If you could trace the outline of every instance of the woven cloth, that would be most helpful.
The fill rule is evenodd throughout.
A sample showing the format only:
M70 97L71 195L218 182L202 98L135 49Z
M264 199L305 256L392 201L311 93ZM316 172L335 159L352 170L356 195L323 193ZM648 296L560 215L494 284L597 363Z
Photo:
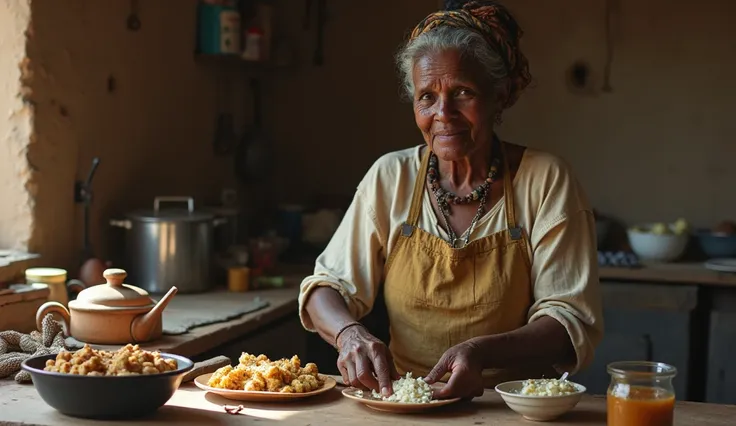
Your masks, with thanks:
M29 373L21 370L21 362L31 357L56 353L63 349L67 349L64 342L63 329L62 324L54 320L52 314L47 314L42 321L42 332L34 331L29 334L25 334L15 331L0 331L0 378L4 378L15 374L15 380L19 383L27 383L32 381Z

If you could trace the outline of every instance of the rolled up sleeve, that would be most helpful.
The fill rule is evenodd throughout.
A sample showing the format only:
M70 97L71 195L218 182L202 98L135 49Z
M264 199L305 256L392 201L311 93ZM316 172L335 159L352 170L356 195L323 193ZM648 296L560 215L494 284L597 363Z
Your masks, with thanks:
M534 302L530 310L528 319L530 323L544 316L553 317L565 327L576 352L577 360L576 365L559 365L554 367L560 372L567 371L573 374L589 365L594 356L595 349L603 337L603 320L595 232L595 222L592 211L586 209L555 218L535 230L532 240L533 259L531 272L533 285Z
M299 303L299 313L302 325L307 330L312 332L316 331L307 311L305 305L312 291L319 287L330 287L341 294L352 316L359 320L370 312L374 304L382 275L385 256L385 235L379 228L375 213L362 188L358 188L353 200L338 228L325 249L316 260L314 273L303 280L300 286Z

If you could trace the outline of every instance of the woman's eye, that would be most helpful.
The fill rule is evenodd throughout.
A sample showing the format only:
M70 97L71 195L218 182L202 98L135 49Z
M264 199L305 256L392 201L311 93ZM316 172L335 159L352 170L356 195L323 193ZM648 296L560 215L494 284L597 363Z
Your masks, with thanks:
M428 93L427 93L420 95L419 100L422 101L427 101L432 99L432 95Z
M459 97L460 96L464 96L464 97L473 95L472 94L472 90L471 92L469 89L459 89L457 93Z

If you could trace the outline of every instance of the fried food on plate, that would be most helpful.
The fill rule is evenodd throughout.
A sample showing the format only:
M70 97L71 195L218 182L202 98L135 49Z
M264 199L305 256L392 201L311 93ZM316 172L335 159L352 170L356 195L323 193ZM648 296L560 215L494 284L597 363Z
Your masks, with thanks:
M243 352L239 359L238 366L224 366L215 371L208 381L208 386L221 389L291 393L305 393L320 389L324 384L324 380L320 378L317 366L313 363L308 363L301 368L301 361L296 354L290 359L283 358L272 362L266 355L261 354L257 356Z

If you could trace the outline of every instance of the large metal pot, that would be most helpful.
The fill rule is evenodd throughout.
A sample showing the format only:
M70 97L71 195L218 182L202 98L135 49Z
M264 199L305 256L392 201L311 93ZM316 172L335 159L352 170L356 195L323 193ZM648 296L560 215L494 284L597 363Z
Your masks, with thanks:
M171 287L176 286L180 293L193 293L206 291L212 288L213 282L214 227L224 222L210 213L195 211L193 197L155 197L153 210L137 211L128 214L124 220L111 220L111 225L126 229L125 254L126 269L130 272L130 280L150 293L158 294L167 292ZM186 205L187 209L175 208L160 208L163 203Z

